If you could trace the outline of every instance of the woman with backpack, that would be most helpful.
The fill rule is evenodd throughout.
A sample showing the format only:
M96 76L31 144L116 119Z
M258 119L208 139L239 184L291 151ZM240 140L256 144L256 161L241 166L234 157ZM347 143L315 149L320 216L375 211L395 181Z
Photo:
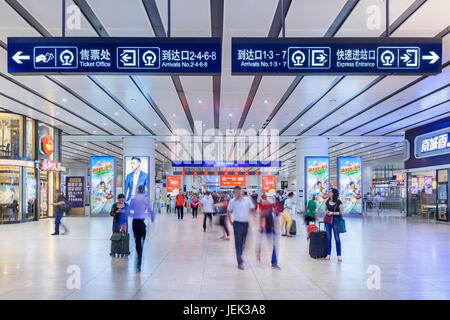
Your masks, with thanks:
M342 261L341 252L341 244L338 225L340 217L343 215L343 203L339 199L339 193L337 189L333 188L328 192L328 199L325 204L326 216L325 214L324 221L325 225L327 234L327 253L326 260L330 260L332 245L331 241L332 233L334 233L338 262Z

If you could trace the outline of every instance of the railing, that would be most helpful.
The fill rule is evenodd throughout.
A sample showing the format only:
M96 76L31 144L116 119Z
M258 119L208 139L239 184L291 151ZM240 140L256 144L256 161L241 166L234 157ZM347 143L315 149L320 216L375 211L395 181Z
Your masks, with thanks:
M406 216L406 202L404 198L373 198L369 199L363 199L363 213L365 216L372 215L379 215L377 216L386 215L393 215Z

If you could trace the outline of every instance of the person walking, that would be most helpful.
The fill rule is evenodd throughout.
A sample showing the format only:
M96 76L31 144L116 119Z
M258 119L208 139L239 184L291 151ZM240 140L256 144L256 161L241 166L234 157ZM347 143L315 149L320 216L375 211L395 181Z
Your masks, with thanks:
M222 192L219 196L217 205L216 203L215 205L217 214L218 214L219 218L219 224L221 227L223 232L223 236L219 239L226 240L230 240L228 227L227 224L227 212L228 202L225 197L225 196Z
M338 261L342 261L341 252L341 244L339 232L338 228L339 218L343 213L343 205L339 198L339 193L337 189L333 188L328 192L328 199L325 204L326 215L324 219L327 235L327 253L326 260L330 260L332 245L332 233L334 233Z
M172 195L170 198L170 212L174 213L175 215L175 196Z
M212 227L212 216L214 209L214 201L209 191L207 191L206 194L200 201L201 206L203 214L204 214L203 227L204 232L206 232L206 222L208 218L210 221L210 227Z
M236 256L239 270L244 270L244 262L242 256L244 251L245 243L248 232L249 221L251 212L255 211L255 207L253 201L248 197L244 197L242 190L238 185L234 189L235 198L230 201L227 210L230 223L233 225L235 241Z
M316 211L317 205L315 199L316 201L316 197L314 196L308 201L307 206L307 211L305 217L305 223L307 226L311 223L309 222L314 222L316 219Z
M199 199L197 195L198 194L194 194L191 200L192 217L195 218L197 218L199 202Z
M292 221L292 212L291 214L293 207L293 192L289 192L287 199L284 202L284 209L282 213L282 222L281 226L284 233L281 235L284 236L291 237L290 233L290 229L293 222Z
M151 201L143 194L144 190L144 186L139 185L136 191L136 196L131 200L129 208L130 215L133 219L132 224L133 233L135 238L135 244L137 256L136 268L137 272L141 272L142 257L143 247L146 235L146 229L145 218L151 218L152 223L154 220L154 213Z
M275 202L271 196L267 197L265 193L261 196L261 200L258 205L259 213L259 229L260 237L258 245L256 249L257 260L261 262L261 253L267 251L262 249L265 247L264 242L267 242L269 251L271 256L271 260L272 268L277 269L281 269L278 265L279 238L280 234L279 233L280 225L279 220L275 218Z
M170 194L167 194L166 201L165 200L166 208L166 212L167 214L170 213L170 205L171 199Z
M180 191L178 195L176 197L176 208L177 212L178 220L183 220L183 214L184 206L186 202L186 196Z
M57 200L57 202L50 204L54 206L55 216L55 232L50 235L59 235L59 227L61 226L64 230L63 235L68 234L69 230L65 224L61 221L64 215L65 206L67 201L67 200L60 190L57 189L55 193Z
M110 214L113 218L112 232L115 233L123 231L123 232L127 232L128 228L128 212L129 206L130 205L125 202L125 195L123 194L119 194L117 200L117 202L113 204L111 209Z

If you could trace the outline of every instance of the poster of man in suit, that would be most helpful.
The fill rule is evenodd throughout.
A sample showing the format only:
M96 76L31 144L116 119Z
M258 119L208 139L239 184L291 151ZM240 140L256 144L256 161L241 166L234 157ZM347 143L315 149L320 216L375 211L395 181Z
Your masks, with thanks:
M139 186L143 186L144 195L148 195L148 191L149 177L148 173L149 171L149 157L132 156L134 157L125 157L125 173L126 177L125 182L125 198L128 203L136 195L136 191Z

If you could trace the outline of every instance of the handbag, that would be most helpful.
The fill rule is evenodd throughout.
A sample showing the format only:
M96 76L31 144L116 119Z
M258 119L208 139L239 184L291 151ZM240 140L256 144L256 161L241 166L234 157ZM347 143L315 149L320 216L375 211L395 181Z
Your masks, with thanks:
M343 215L339 215L338 224L338 229L339 233L344 233L348 230L346 230L346 226L344 218L341 216Z
M333 217L334 219L333 215L325 215L324 219L324 223L327 224L331 224L329 225L333 224ZM335 210L336 208L337 202L335 205Z

